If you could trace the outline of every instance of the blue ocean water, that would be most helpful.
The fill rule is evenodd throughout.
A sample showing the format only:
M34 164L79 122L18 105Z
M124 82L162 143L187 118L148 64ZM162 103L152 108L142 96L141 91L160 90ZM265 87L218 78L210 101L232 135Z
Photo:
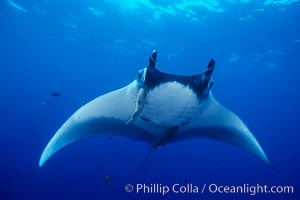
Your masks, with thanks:
M0 123L1 127L0 140L0 200L21 199L136 199L299 199L299 128L300 21L300 2L296 0L265 0L261 1L247 0L231 0L221 1L213 0L195 1L179 0L175 1L165 0L160 1L150 0L89 0L85 1L55 0L2 0L0 4L0 66L1 108ZM147 65L149 53L154 49L158 50L157 66L160 70L171 73L184 75L202 73L211 57L215 58L216 66L213 76L215 82L212 91L217 100L240 116L252 131L270 159L271 167L267 166L252 155L231 145L217 141L205 139L189 140L163 146L152 152L138 176L136 182L150 187L155 185L171 187L177 183L183 186L190 184L199 187L199 192L178 194L173 192L163 195L159 192L133 192L127 193L124 188L129 183L135 187L134 178L149 148L147 144L118 137L98 137L82 140L67 147L53 156L41 169L38 165L40 155L48 142L56 131L68 117L82 105L100 95L127 85L136 77L137 71ZM255 194L249 192L242 194L207 191L201 192L204 185L213 187L215 183L220 186L256 185L279 186L293 186L294 193L280 193ZM51 92L59 92L61 96L52 96Z

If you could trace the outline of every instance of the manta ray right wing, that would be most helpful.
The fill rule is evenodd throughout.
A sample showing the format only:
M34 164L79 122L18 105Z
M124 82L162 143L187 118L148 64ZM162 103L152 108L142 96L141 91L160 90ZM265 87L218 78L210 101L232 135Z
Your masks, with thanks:
M198 114L197 119L184 126L183 125L181 130L177 132L172 140L177 141L183 140L191 138L201 138L205 137L214 139L228 143L236 146L249 152L253 154L266 164L271 165L265 153L258 142L254 136L240 118L235 114L217 102L210 93L209 96L204 103L205 105L203 109Z

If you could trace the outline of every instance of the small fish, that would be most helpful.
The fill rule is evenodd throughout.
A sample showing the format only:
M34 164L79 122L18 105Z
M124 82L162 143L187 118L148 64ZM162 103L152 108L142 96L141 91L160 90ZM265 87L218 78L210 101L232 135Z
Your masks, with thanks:
M112 177L108 175L106 176L105 177L103 181L103 184L108 184L110 182L111 178Z
M55 97L60 97L62 95L58 92L52 92L51 95Z

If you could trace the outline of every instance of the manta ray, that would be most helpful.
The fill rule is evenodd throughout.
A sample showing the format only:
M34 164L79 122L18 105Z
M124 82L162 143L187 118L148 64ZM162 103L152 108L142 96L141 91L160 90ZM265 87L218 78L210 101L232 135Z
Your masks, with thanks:
M225 142L234 145L251 153L268 165L269 161L264 151L254 136L241 119L235 114L216 101L212 94L211 89L213 85L213 81L211 77L215 67L215 60L211 59L203 73L187 76L164 73L156 68L157 51L155 49L150 55L148 66L138 71L137 77L129 85L98 97L79 108L58 130L47 145L42 154L39 162L39 166L43 166L48 159L59 150L68 145L76 141L93 136L120 136L148 143L152 149L156 148L163 145L193 138L210 138Z

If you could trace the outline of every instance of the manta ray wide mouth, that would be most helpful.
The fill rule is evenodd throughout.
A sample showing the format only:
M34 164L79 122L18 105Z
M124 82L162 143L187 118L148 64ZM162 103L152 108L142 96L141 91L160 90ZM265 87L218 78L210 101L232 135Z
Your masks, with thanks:
M145 85L146 88L151 89L156 87L163 83L172 82L178 82L193 89L196 94L200 97L201 96L207 96L213 84L213 82L211 79L212 74L215 66L215 60L211 59L206 68L204 72L194 75L179 75L166 73L159 70L155 67L157 55L157 51L155 49L151 54L149 59L149 63L147 67L139 72L138 77L138 81L143 84L140 85Z

